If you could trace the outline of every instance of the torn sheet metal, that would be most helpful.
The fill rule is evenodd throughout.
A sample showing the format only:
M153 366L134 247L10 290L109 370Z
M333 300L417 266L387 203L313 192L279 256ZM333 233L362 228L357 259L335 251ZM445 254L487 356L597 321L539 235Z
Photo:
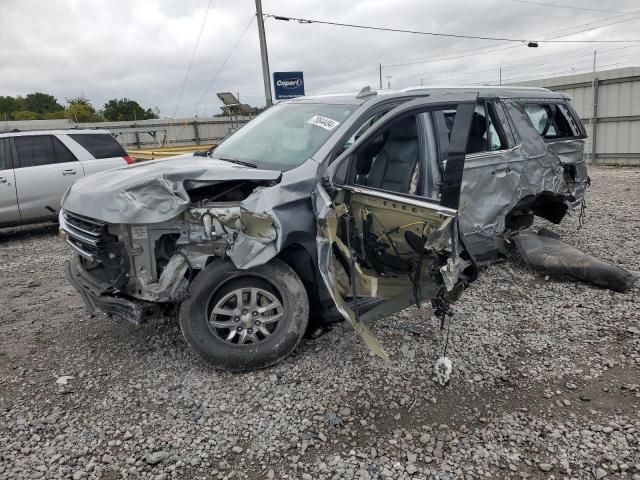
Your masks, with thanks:
M558 275L565 275L619 292L626 292L631 288L637 279L633 274L616 265L600 260L577 249L555 238L530 232L522 232L512 238L516 245L520 254L524 261L533 267Z
M534 128L519 102L508 100L504 104L514 125L514 133L518 137L511 149L467 155L462 184L459 214L460 228L467 248L479 261L495 259L498 254L506 252L503 237L506 227L506 218L524 199L531 198L544 192L557 195L557 201L571 208L577 206L583 201L588 179L584 155L584 139L544 141Z
M72 185L65 195L63 201L65 210L109 223L122 224L151 224L171 220L188 208L191 203L187 190L199 186L212 185L219 182L233 180L279 180L281 171L257 169L214 159L186 155L160 160L143 162L124 167L93 174Z
M246 269L266 263L289 244L295 242L306 246L310 251L315 249L315 223L311 207L310 195L315 186L316 180L317 163L309 160L294 170L286 172L286 177L277 186L258 188L240 204L242 228L234 243L230 245L227 254L237 268ZM291 234L295 232L295 239Z
M347 293L344 278L346 274L342 268L333 261L333 245L339 240L336 235L337 229L337 219L336 212L331 206L332 202L329 196L322 187L318 187L314 196L314 207L319 220L317 238L319 271L322 277L331 297L334 301L339 312L353 327L371 351L384 360L389 360L388 354L368 328L345 301L344 297ZM338 281L338 276L343 276L343 281ZM341 270L341 275L337 274L337 270Z

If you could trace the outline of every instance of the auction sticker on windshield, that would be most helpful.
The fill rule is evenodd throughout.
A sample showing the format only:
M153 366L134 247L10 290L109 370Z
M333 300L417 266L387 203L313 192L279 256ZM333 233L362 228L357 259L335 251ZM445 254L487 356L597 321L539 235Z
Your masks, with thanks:
M337 127L341 123L329 118L318 115L315 115L306 122L309 124L315 125L330 131Z

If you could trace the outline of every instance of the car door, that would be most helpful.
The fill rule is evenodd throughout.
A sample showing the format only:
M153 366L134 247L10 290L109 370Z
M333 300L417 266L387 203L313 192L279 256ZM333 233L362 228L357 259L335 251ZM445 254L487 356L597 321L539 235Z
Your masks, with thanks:
M464 288L462 280L466 274L473 281L475 268L460 242L457 227L457 213L466 148L477 92L437 95L409 101L390 111L343 153L324 171L313 195L317 226L318 259L321 276L340 312L354 327L371 349L380 356L386 357L384 351L364 324L398 311L412 304L431 300L437 305L457 298ZM437 122L431 122L427 131L426 121L440 111L456 111L452 130L444 135ZM441 170L435 189L424 184L433 165ZM411 119L416 123L416 139L408 131L414 128ZM383 175L375 166L385 161ZM443 152L447 155L443 167L439 157ZM410 168L417 154L416 167Z
M20 218L17 200L15 180L15 176L11 159L10 142L8 138L0 138L0 225L7 224L12 224L18 222Z
M56 218L61 204L61 198L68 187L76 180L84 175L83 167L74 155L54 135L24 135L12 137L12 150L17 163L15 170L15 177L17 192L17 198L22 221L34 221L42 219Z

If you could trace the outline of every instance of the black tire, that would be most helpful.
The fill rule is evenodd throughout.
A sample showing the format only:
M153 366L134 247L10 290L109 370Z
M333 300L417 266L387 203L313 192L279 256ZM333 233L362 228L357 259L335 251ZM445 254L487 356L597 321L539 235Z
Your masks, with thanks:
M298 345L307 328L309 313L307 293L301 280L291 267L279 259L274 259L266 264L246 270L237 270L230 261L215 261L208 265L195 279L189 287L189 297L180 306L179 321L183 335L190 347L215 368L235 372L248 371L272 366L290 355ZM257 287L274 295L281 303L283 314L272 332L256 343L238 345L221 338L219 330L209 324L209 317L214 305L235 289Z

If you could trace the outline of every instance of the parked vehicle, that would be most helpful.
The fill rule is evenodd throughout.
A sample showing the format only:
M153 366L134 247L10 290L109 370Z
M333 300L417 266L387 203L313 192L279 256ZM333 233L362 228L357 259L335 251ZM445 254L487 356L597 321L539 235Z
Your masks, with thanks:
M133 163L123 148L107 130L51 130L49 131L18 131L0 132L0 227L32 223L49 220L57 220L60 207L60 201L65 191L79 178L101 171Z
M422 88L380 93L365 89L358 94L304 97L272 107L225 140L207 156L188 156L134 165L80 180L68 190L60 216L61 230L77 255L68 263L68 277L91 311L97 308L137 323L165 311L177 311L186 342L215 367L235 371L264 367L275 363L293 352L310 322L332 321L338 311L373 350L384 357L384 352L365 324L415 303L430 302L440 317L477 276L477 261L492 261L504 252L506 236L529 225L535 215L559 222L569 209L581 205L588 180L583 155L584 128L566 96L539 88L461 87L457 88Z

